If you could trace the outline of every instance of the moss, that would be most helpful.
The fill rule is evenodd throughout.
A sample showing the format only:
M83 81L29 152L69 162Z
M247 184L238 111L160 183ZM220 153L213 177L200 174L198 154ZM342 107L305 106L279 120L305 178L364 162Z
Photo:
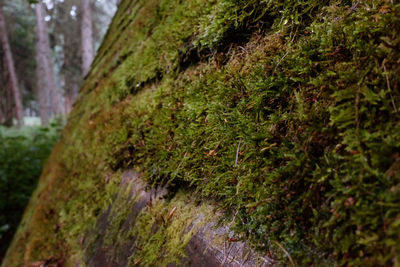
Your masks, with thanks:
M152 206L147 208L141 212L136 220L136 224L131 230L131 235L137 237L134 244L136 251L130 259L130 265L151 266L166 266L173 263L177 264L181 264L186 257L186 247L191 238L202 227L211 221L215 215L212 208L206 202L201 205L196 205L196 200L185 192L180 191L170 201L162 200L155 202Z
M76 241L93 229L93 225L114 200L120 178L118 173L127 168L136 168L151 185L167 185L179 192L176 200L164 200L151 210L142 211L128 238L138 237L135 245L140 248L131 256L131 263L147 264L177 262L184 256L182 244L188 241L190 232L180 235L193 219L183 192L196 192L200 197L216 199L227 221L234 220L237 237L249 241L262 252L273 250L278 260L288 261L282 246L298 264L371 266L386 265L398 262L399 217L398 176L395 170L399 144L399 50L398 45L400 4L384 1L351 2L305 1L157 1L123 1L70 117L62 139L53 153L34 199L31 203L8 258L12 265L21 265L21 255L25 254L25 263L48 257L80 256L85 248ZM128 213L122 207L134 205L134 200L118 192L115 216L106 235L106 245L125 243L120 227ZM171 220L165 219L175 205L177 209ZM41 216L52 209L56 212L49 219ZM46 247L35 255L29 251L39 247ZM45 240L66 240L62 245ZM51 231L57 223L59 231Z
M116 197L112 204L109 217L111 218L104 237L103 247L113 247L115 243L128 241L124 235L126 234L123 228L124 224L132 210L138 199L138 196L131 196L130 189L131 185L128 185L127 188L117 193Z

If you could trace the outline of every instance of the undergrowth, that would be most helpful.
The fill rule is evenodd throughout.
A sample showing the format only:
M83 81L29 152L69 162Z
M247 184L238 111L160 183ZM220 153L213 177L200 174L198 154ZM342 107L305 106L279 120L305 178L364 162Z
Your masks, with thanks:
M21 128L12 128L0 127L0 242L0 259L3 257L15 231L30 197L36 186L38 181L45 161L49 155L52 147L59 137L60 127L58 123L54 123L48 127L38 127L28 126Z

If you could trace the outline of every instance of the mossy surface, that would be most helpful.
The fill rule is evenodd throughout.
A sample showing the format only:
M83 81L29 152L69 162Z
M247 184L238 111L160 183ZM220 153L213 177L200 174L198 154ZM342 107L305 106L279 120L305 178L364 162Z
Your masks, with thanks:
M4 264L14 266L47 259L65 259L70 264L82 260L84 254L81 238L93 229L100 215L106 211L119 191L120 171L135 167L150 185L167 185L175 191L196 193L199 198L213 198L227 221L234 221L237 238L247 240L263 253L271 252L283 262L288 261L287 254L300 265L327 264L361 266L398 265L400 252L399 239L400 211L399 176L400 118L399 112L400 46L400 4L396 1L283 1L199 0L177 1L170 0L126 1L122 2L83 88L59 143L54 150ZM166 239L184 243L187 235L174 235L180 229L183 233L191 214L182 213L176 224L162 224L157 232L151 235L145 224L165 215L174 204L167 201L154 209L155 214L147 212L140 214L131 235L140 249L131 256L131 263L150 265L160 256L165 264L178 258L179 253L163 243ZM117 233L127 214L123 208L117 208L115 220L106 236L115 243L121 236Z
M158 201L150 207L148 207L140 213L136 220L135 226L130 230L129 234L135 238L134 247L137 249L129 259L130 265L151 266L167 266L171 264L176 264L179 266L186 257L186 246L194 234L204 225L216 218L212 208L206 200L202 205L196 204L195 199L191 195L181 191L176 194L174 198L169 201L165 200Z

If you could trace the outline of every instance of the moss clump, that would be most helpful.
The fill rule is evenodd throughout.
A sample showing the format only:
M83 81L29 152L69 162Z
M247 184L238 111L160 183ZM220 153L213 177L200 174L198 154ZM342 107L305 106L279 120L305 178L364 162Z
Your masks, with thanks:
M194 234L203 226L215 217L209 203L204 203L200 205L195 204L196 201L186 192L179 192L170 200L161 200L154 203L154 205L148 207L140 213L136 220L135 226L130 230L130 235L136 238L134 245L136 249L134 254L130 258L130 264L144 266L167 266L172 263L181 264L186 257L186 246Z
M122 3L83 89L58 146L47 168L50 175L44 177L30 208L32 231L44 221L47 226L63 222L58 233L44 228L35 239L22 229L14 242L20 244L25 241L27 248L53 238L66 241L63 245L65 255L74 255L85 249L76 245L76 239L93 229L93 223L113 200L114 186L119 180L117 173L126 168L137 168L151 185L165 185L182 190L194 190L199 196L216 198L228 221L234 219L237 236L248 241L263 252L271 250L283 261L288 261L282 247L297 262L304 265L334 263L338 265L371 266L397 264L399 255L399 195L398 148L400 144L399 125L399 54L400 4L394 1L237 1L229 0L207 1L127 1ZM186 236L175 235L177 228L184 227L184 221L159 223L158 232L145 227L145 222L157 223L175 204L166 200L158 209L158 217L150 212L141 213L132 236L137 236L139 250L131 257L132 262L150 265L161 258L166 263L178 259L181 254L164 244L165 240L185 242ZM111 241L127 213L117 208L118 217L107 236ZM50 221L39 216L39 206L48 211L53 207L55 214ZM48 250L61 257L59 245L48 243ZM25 263L48 256L43 252L38 255L27 255ZM12 250L9 257L14 259L24 251Z
M274 245L274 241L279 241L294 258L318 262L325 255L354 264L383 264L397 258L397 248L384 245L397 239L381 227L396 221L396 181L387 178L387 169L395 162L398 134L397 91L392 91L399 78L395 73L398 51L382 41L395 35L388 21L396 22L392 11L399 7L373 3L360 5L332 4L309 26L304 26L301 33L293 36L292 25L279 27L265 38L256 35L249 44L226 55L230 60L221 68L217 55L209 65L202 64L173 79L164 78L157 88L151 103L142 108L132 105L133 119L129 120L133 134L128 140L136 151L128 156L132 163L141 166L149 181L156 183L184 184L193 186L204 195L220 198L228 212L239 210L236 229L243 232L243 238L251 238L262 250ZM365 220L366 215L376 219ZM387 70L390 65L393 72Z

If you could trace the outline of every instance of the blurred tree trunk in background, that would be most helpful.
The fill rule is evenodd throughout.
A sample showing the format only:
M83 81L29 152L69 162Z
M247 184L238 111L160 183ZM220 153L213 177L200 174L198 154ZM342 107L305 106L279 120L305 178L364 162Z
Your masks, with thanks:
M73 74L72 71L74 69L71 56L73 56L73 52L77 52L76 51L66 50L64 52L64 68L65 68L64 72L66 72L66 75L64 75L65 87L65 114L69 114L71 112L74 101L78 93L79 89L78 84L74 79L78 78L79 76ZM63 46L73 48L73 44L69 44L68 37Z
M0 108L2 115L0 119L0 124L3 125L9 126L8 122L12 121L12 115L10 119L8 108L10 104L10 100L8 98L8 85L7 87L8 81L7 83L8 77L7 68L5 63L3 50L2 49L0 44Z
M0 126L4 121L5 119L2 108L0 106Z
M3 71L1 79L2 81L2 87L0 87L1 91L1 95L0 102L4 119L1 123L2 125L7 126L12 126L13 124L13 105L12 94L10 89L9 78L8 72L4 70L8 69L4 60L3 61L4 57L3 55L1 65Z
M4 57L3 55L1 58L1 69L2 69L0 93L0 108L2 111L2 115L3 117L0 123L1 124L5 126L12 126L13 121L13 114L12 95L9 88L9 85L8 72L4 70L6 70L6 64L4 60L3 61Z
M3 125L11 127L13 124L13 106L12 95L9 85L8 81L6 85L5 83L5 104L6 102L5 109L5 117L6 119Z
M14 109L17 120L19 126L23 125L23 109L21 97L14 65L14 62L9 42L7 34L7 30L5 21L2 10L2 5L0 2L0 35L5 61L7 68L10 81L10 85L15 109Z
M105 1L89 0L84 5L83 0L41 0L39 6L29 5L27 0L1 0L4 18L7 23L8 42L12 50L12 55L25 115L35 116L40 115L44 122L49 120L52 115L56 115L62 111L70 111L93 59L96 50L100 45L109 23L115 11L117 0ZM4 52L0 42L0 107L2 115L0 119L0 125L6 121L11 122L14 110L13 99L7 99L6 95L11 93L11 87L5 85L10 83ZM85 70L83 70L83 56L85 60ZM83 30L82 25L86 25Z
M49 120L51 115L55 115L62 114L63 108L60 102L60 96L58 93L56 86L52 61L48 32L44 17L44 13L42 1L41 0L35 5L36 19L36 30L37 34L36 53L37 64L38 94L39 105L41 120L45 123Z
M51 114L50 102L49 97L50 92L49 85L47 80L45 76L46 75L45 71L47 59L46 58L46 52L42 50L46 50L46 44L48 47L48 41L46 42L47 37L47 33L44 28L44 21L42 7L41 2L37 3L35 8L36 14L36 30L37 34L36 49L37 75L37 97L39 105L39 113L43 124L49 121ZM55 84L53 81L53 87Z
M81 21L82 48L82 67L83 75L86 75L90 69L91 64L93 60L94 55L93 42L93 37L92 18L90 0L82 0L81 5L82 16Z
M68 2L58 3L53 10L53 32L56 32L55 41L56 45L60 47L62 51L62 59L60 60L59 73L65 83L63 85L65 114L69 114L83 80L82 61L81 21L80 16L78 17L78 12L71 16L71 10L77 10L80 5L80 2L76 0L69 0ZM79 12L80 15L83 12Z
M73 92L67 92L65 95L65 114L69 114L71 112L74 100L74 97Z

